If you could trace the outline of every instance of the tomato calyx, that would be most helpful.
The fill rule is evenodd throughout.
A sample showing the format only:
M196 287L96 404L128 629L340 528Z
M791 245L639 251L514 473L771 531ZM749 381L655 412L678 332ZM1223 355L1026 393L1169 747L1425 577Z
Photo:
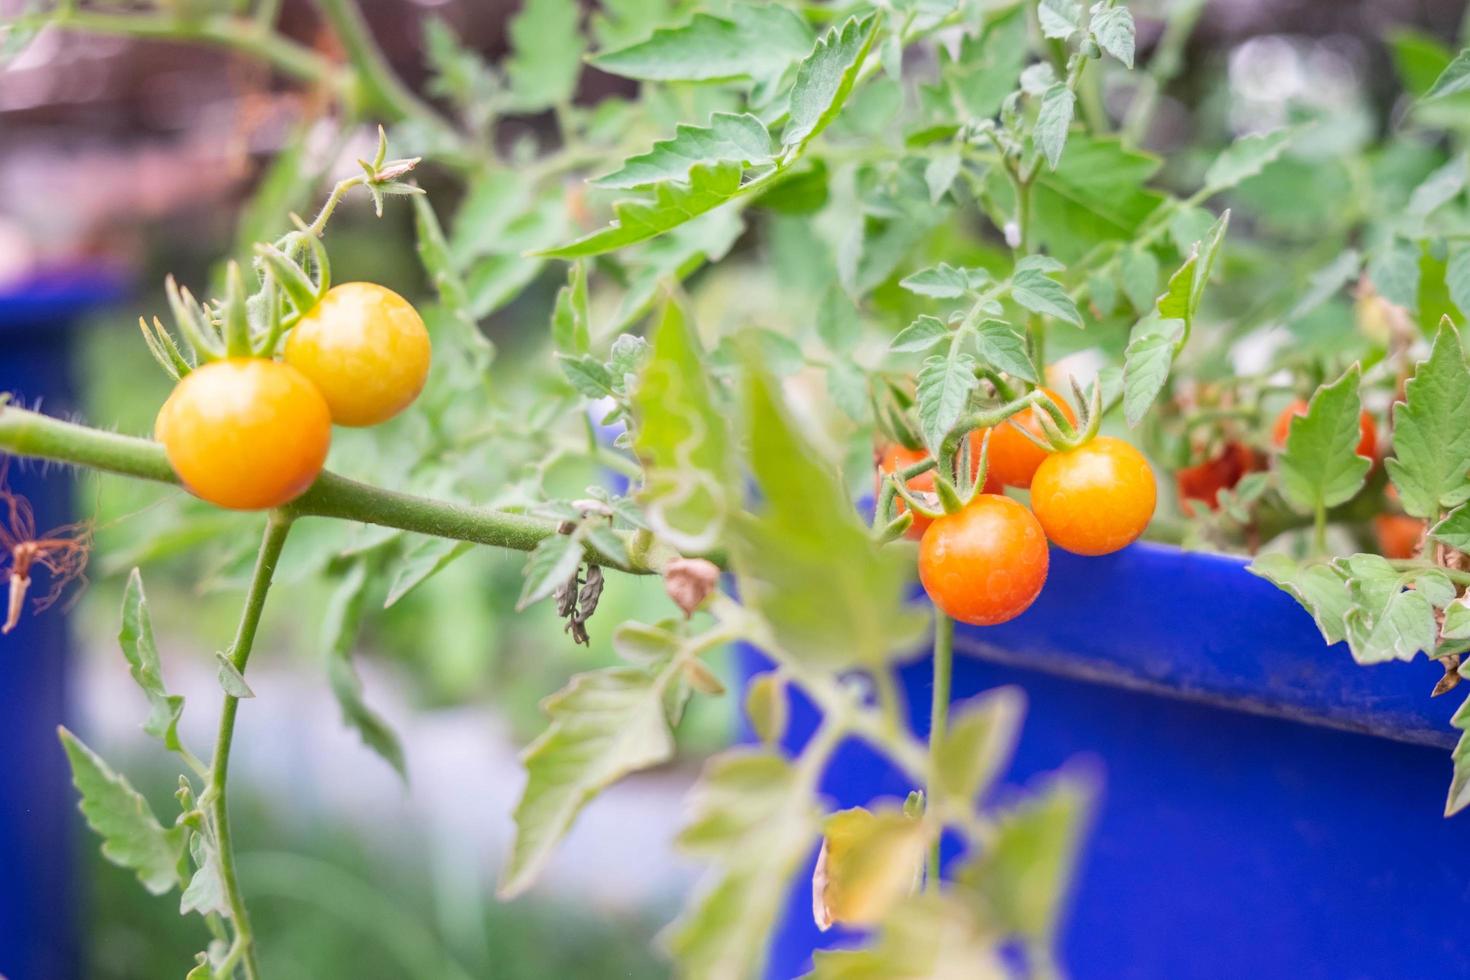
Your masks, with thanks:
M1096 380L1086 392L1073 377L1070 382L1079 410L1078 421L1074 424L1061 404L1044 388L1037 387L1032 393L1036 409L1032 414L1044 434L1039 437L1026 427L1018 424L1013 417L1006 422L1032 442L1049 453L1064 452L1086 444L1096 437L1102 417L1102 400L1101 385Z

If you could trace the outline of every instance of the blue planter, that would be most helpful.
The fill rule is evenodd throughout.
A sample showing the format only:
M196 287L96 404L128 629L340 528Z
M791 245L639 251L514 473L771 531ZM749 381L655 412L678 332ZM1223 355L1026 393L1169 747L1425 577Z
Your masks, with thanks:
M0 744L5 756L0 783L0 975L16 980L62 980L79 974L73 915L75 903L70 853L78 823L66 763L55 733L64 718L68 643L66 620L58 607L39 617L30 615L28 610L15 630L0 639ZM49 413L65 415L74 408L68 341L71 327L86 308L115 299L120 292L118 279L92 270L43 277L0 291L0 391L31 407L40 401ZM73 520L70 481L56 468L44 474L39 463L11 463L8 476L9 487L32 502L39 532Z
M1024 688L1030 704L1010 782L1023 782L1080 754L1096 760L1104 778L1098 813L1084 852L1062 951L1063 963L1074 977L1444 977L1470 974L1470 938L1457 924L1470 899L1470 876L1461 857L1466 823L1441 818L1455 737L1448 720L1463 696L1428 697L1441 669L1423 661L1358 668L1343 647L1326 648L1308 615L1288 596L1246 572L1238 559L1139 544L1107 558L1080 558L1054 550L1048 585L1029 612L1002 627L958 629L954 684L956 700L1005 683ZM853 933L819 933L811 922L810 868L795 885L772 948L768 977L785 979L807 971L813 948L854 942ZM823 788L840 808L907 794L907 781L864 746L845 745L826 774ZM928 734L932 663L926 657L901 669L913 730ZM817 713L796 696L785 747L798 751L815 729ZM746 676L768 666L757 650L744 649L739 656Z

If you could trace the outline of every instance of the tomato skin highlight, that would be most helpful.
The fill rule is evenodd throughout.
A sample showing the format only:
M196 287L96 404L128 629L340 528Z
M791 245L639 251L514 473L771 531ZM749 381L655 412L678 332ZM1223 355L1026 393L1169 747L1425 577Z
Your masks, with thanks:
M929 453L923 449L911 449L895 443L883 447L875 453L875 503L881 494L883 481L889 474L897 472L929 458ZM931 494L935 492L935 470L931 469L909 480L906 485L911 491ZM916 513L904 536L912 540L919 541L933 520ZM982 442L977 432L971 432L971 479L978 475ZM999 493L1003 487L988 473L982 493ZM894 517L898 517L907 511L907 504L901 497L895 496Z
M1273 443L1278 447L1284 447L1288 437L1293 417L1307 414L1308 404L1307 400L1298 399L1280 413L1273 426ZM1356 454L1376 460L1377 442L1376 422L1371 414L1365 410L1360 413L1360 441L1356 448Z
M921 539L918 565L920 579L929 597L942 612L961 622L979 626L996 625L1017 617L1033 603L1046 581L1050 554L1044 533L1036 517L1019 502L998 494L979 494L961 511L935 519Z
M354 427L374 425L393 417L414 401L426 383L431 357L431 340L422 319L409 302L393 291L372 283L354 282L335 286L288 332L283 358L318 386L330 409L334 423Z
M227 509L256 510L280 506L296 498L315 481L325 462L331 439L331 417L324 398L305 376L287 364L260 358L234 358L201 365L182 379L161 408L155 424L155 438L163 444L169 462L187 489L202 499Z
M1015 425L1021 426L1034 435L1043 437L1043 431L1035 413L1045 409L1035 408L1022 411L994 429L990 441L990 474L1001 484L1024 489L1030 487L1037 469L1050 454L1016 429ZM1043 386L1042 390L1061 406L1064 416L1075 425L1078 419L1068 402L1055 390ZM978 430L982 438L985 430Z
M1049 456L1038 470L1031 489L1031 505L1048 538L1063 549L1080 555L1095 556L1114 552L1133 542L1144 532L1155 510L1157 491L1153 470L1142 454L1130 444L1112 437L1099 437L1078 448Z

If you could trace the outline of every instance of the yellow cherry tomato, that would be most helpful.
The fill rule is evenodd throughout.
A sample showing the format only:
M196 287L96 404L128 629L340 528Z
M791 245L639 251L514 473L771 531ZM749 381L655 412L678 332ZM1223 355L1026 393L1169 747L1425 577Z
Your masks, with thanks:
M421 317L403 297L384 287L370 283L355 282L335 286L289 331L284 350L285 360L313 382L327 401L334 423L346 426L370 426L389 419L411 404L425 385L431 358L431 340Z
M312 484L323 467L330 446L331 420L326 402L316 388L299 371L283 363L259 358L234 358L202 365L181 379L158 414L154 436L163 444L170 464L185 486L199 497L226 509L251 510L281 506L298 496Z
M1049 539L1061 548L1077 554L1095 556L1117 551L1140 537L1155 510L1157 488L1153 471L1144 456L1130 444L1116 438L1099 437L1078 448L1048 456L1037 469L1031 485L1031 507Z

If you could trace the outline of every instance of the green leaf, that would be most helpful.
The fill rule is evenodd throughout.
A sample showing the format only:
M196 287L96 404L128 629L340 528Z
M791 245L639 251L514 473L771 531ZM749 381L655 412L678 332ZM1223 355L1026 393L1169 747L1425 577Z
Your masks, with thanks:
M1077 326L1082 326L1081 316L1066 290L1060 283L1045 274L1049 271L1054 271L1060 267L1041 256L1027 256L1017 264L1011 280L1011 294L1015 301L1030 311L1054 317Z
M1056 170L1060 162L1068 137L1075 109L1076 95L1066 86L1058 82L1050 87L1042 97L1033 133L1033 138L1038 148L1045 157L1050 168Z
M384 608L391 607L408 594L472 548L474 544L443 538L427 538L418 542L402 559L384 601Z
M579 30L581 6L576 0L526 0L520 12L510 19L508 29L512 51L505 66L510 85L512 107L524 112L535 112L569 102L574 94L582 66L582 57L585 45Z
M1160 166L1160 158L1124 145L1117 137L1094 137L1080 130L1069 136L1066 152L1056 170L1039 169L1032 186L1034 236L1050 254L1072 264L1100 244L1131 241L1164 200L1161 195L1145 186ZM1003 199L1011 193L1004 174L992 172L989 185L990 191Z
M874 808L855 807L829 814L824 824L824 839L813 879L813 907L818 927L824 931L835 923L859 927L879 924L912 889L919 875L930 837L924 824L892 804Z
M735 198L765 186L778 171L772 171L749 182L742 182L743 169L740 164L727 161L711 165L697 164L690 170L687 181L665 181L654 186L651 198L623 200L614 204L615 220L607 227L584 236L565 245L539 251L535 255L568 259L598 255L648 240L671 230Z
M1367 272L1377 291L1389 301L1412 311L1417 309L1420 278L1420 249L1417 243L1395 237L1370 251Z
M730 505L728 489L732 484L731 444L724 413L715 401L695 329L680 305L670 299L654 335L653 350L633 392L632 401L638 420L635 448L646 467L645 485L639 496L651 527L669 542L689 554L706 550L719 540Z
M884 920L877 940L865 948L817 950L814 954L814 968L808 980L932 980L936 978L983 978L1011 976L1015 971L1002 957L989 923L981 920L974 907L952 892L933 890L913 896L896 907Z
M580 541L570 535L555 534L542 539L531 553L526 563L522 588L516 606L517 612L552 595L554 591L568 581L580 566L583 556L583 549Z
M1156 313L1143 318L1134 328L1125 352L1125 363L1123 377L1123 398L1125 417L1130 426L1137 426L1164 387L1176 353L1185 331L1185 322L1179 319L1159 319Z
M617 171L590 182L596 186L608 188L640 188L666 180L684 180L694 166L731 162L747 167L767 165L773 161L772 140L764 124L756 117L747 113L716 112L711 115L709 125L704 127L682 124L676 127L674 138L656 142L650 152L629 158Z
M1081 22L1082 6L1078 0L1040 0L1037 9L1038 21L1044 37L1065 40L1078 30Z
M772 671L754 676L747 685L744 709L752 730L760 740L768 745L775 745L785 736L789 719L789 701L786 683L779 673Z
M1430 535L1437 540L1458 551L1470 551L1470 506L1463 505L1456 508L1429 530Z
M909 653L928 619L905 600L913 565L895 549L883 549L872 540L848 499L837 468L795 428L777 392L776 382L753 366L746 368L744 419L750 469L760 505L732 524L731 551L743 603L766 620L775 645L799 663L835 669L888 664L896 653Z
M1414 189L1407 206L1407 214L1421 222L1456 197L1465 189L1467 174L1467 158L1459 154L1429 175Z
M948 730L941 739L936 757L936 789L963 806L971 806L977 797L991 786L1011 759L1019 735L1026 704L1024 692L1015 687L1000 687L957 703Z
M179 868L184 849L186 829L181 826L166 828L161 825L146 801L121 774L117 773L63 726L58 733L71 767L74 785L81 794L80 808L88 825L102 840L101 852L109 862L133 871L150 894L161 895L181 883Z
M1287 502L1301 512L1310 514L1325 510L1351 499L1361 488L1372 465L1372 461L1355 453L1361 434L1360 368L1356 364L1334 383L1320 387L1311 399L1306 414L1292 417L1284 450L1277 459L1281 491Z
M1313 618L1326 643L1334 644L1346 639L1345 617L1352 604L1343 578L1328 565L1321 563L1299 563L1282 553L1257 556L1247 568L1249 572L1271 582L1294 598Z
M1120 272L1124 294L1136 311L1146 312L1152 309L1158 296L1158 285L1161 265L1154 253L1146 249L1129 249L1123 253L1120 263Z
M848 360L836 360L829 367L826 374L828 391L834 403L847 416L857 422L867 422L871 416L871 404L868 377L859 366Z
M364 702L362 685L352 662L352 655L365 607L369 578L367 561L356 561L350 566L330 597L323 620L321 644L326 656L328 679L346 725L356 731L366 745L391 765L401 778L407 779L406 761L399 739L388 724Z
M255 698L254 693L248 685L240 671L222 651L215 654L218 667L218 680L224 692L232 697L243 699Z
M775 752L737 749L712 758L692 794L693 817L677 841L686 852L714 863L680 918L670 928L664 938L683 975L708 980L744 980L760 973L773 925L785 906L789 881L806 858L820 830L820 813L811 792L792 765Z
M812 48L812 32L801 18L779 4L733 4L727 18L700 13L680 27L658 29L646 40L609 52L600 53L589 60L593 66L608 73L648 81L723 81L746 79L761 81L781 75L792 62L805 56Z
M862 323L853 302L835 282L823 296L817 315L817 333L828 349L835 353L850 351L859 341L862 335Z
M948 192L961 171L963 163L963 159L958 149L948 148L934 154L925 167L924 176L931 204L938 205Z
M672 671L665 669L656 674L636 668L618 667L576 675L568 685L542 703L551 725L522 753L528 781L515 811L516 837L497 892L509 900L528 888L549 860L555 846L570 829L581 809L606 787L631 772L663 763L672 757L674 745L665 715L663 692Z
M128 576L122 607L122 621L118 638L134 681L144 692L150 704L150 713L144 725L145 732L162 740L171 751L181 751L177 727L184 704L183 696L169 695L163 681L161 662L157 651L140 571L135 567Z
M1465 91L1470 90L1470 47L1461 51L1439 76L1423 97L1424 101L1434 100Z
M1431 649L1436 641L1436 626L1432 604L1424 593L1416 589L1406 589L1415 576L1399 572L1385 559L1376 555L1360 554L1335 562L1345 575L1352 604L1345 617L1348 644L1355 660L1361 664L1373 664L1395 659L1410 660L1420 651Z
M1470 310L1470 246L1460 244L1451 248L1446 265L1445 280L1452 302L1463 313Z
M941 342L951 340L953 336L952 331L938 318L922 313L916 320L894 337L889 346L890 350L896 353L925 351Z
M1450 817L1464 809L1470 802L1470 698L1467 698L1451 719L1451 724L1463 732L1452 753L1453 775L1447 798L1444 815ZM1470 52L1460 55L1463 60ZM1467 67L1467 75L1470 75L1470 67Z
M917 376L916 389L920 425L926 442L930 448L937 450L944 438L964 414L977 383L975 375L976 362L972 356L952 344L947 354L932 356L926 359Z
M1134 64L1136 28L1132 14L1126 6L1107 6L1099 3L1092 8L1090 28L1094 38L1100 48L1132 70Z
M1335 296L1358 275L1363 260L1355 249L1348 249L1327 265L1310 276L1306 288L1287 317L1288 321L1298 321Z
M809 56L802 62L790 95L787 124L782 134L782 145L800 151L835 118L853 87L859 70L876 37L879 18L875 13L860 17L852 17L839 27L833 27L819 40Z
M1025 338L1005 322L997 320L984 320L977 326L975 333L979 357L984 363L997 370L1027 381L1037 382L1034 365L1027 349Z
M217 849L204 834L197 833L190 835L189 850L196 868L181 896L180 903L180 915L196 912L204 916L215 914L228 917L231 911L224 887Z
M957 872L956 884L977 906L991 926L1005 934L1022 936L1035 942L1050 943L1055 937L1057 924L1075 869L1076 856L1096 791L1091 782L1076 774L1058 773L1036 793L998 816L993 837L982 853L968 860Z
M588 353L590 346L590 317L585 266L580 261L570 265L568 283L558 292L552 318L552 333L554 345L558 353L574 357Z
M1284 128L1261 134L1251 134L1240 138L1224 150L1207 169L1204 178L1206 193L1214 194L1233 187L1258 174L1269 164L1279 158L1298 131L1292 128Z
M912 274L901 280L900 287L919 295L941 299L957 298L983 286L991 279L984 269L958 268L943 263Z
M1438 330L1429 359L1419 364L1405 391L1406 401L1394 406L1394 455L1385 464L1406 511L1413 516L1431 520L1470 498L1470 427L1463 423L1470 415L1470 380L1457 331L1447 323Z

